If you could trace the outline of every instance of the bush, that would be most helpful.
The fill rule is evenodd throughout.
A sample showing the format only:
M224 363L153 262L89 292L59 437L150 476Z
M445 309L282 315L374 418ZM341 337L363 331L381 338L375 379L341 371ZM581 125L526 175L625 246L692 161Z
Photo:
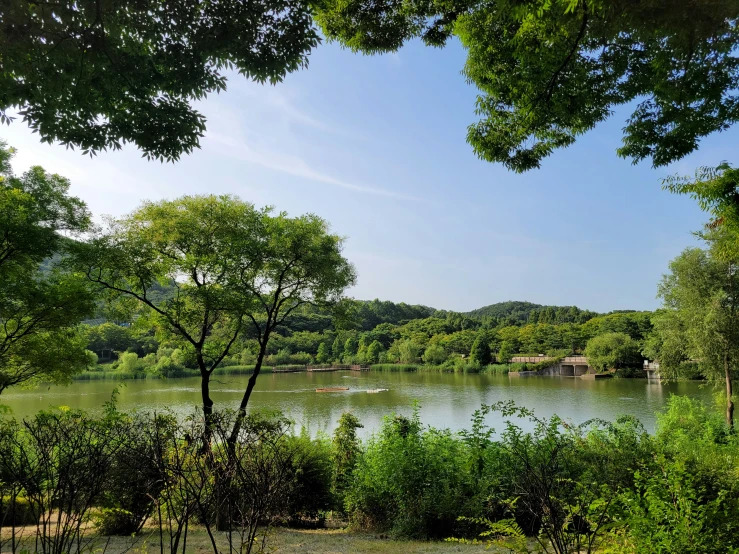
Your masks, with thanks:
M125 372L133 374L144 370L143 364L135 352L124 352L119 358L118 365L118 369Z
M4 496L0 498L0 527L17 527L37 524L39 520L39 516L33 509L27 498L20 496L13 497L11 496Z
M379 435L369 440L364 453L356 467L350 488L346 492L346 508L353 525L391 532L398 537L441 538L450 536L457 526L457 517L465 514L465 503L471 494L466 472L459 470L468 454L463 443L454 437L451 432L422 428L417 410L411 418L400 416L386 417Z
M587 356L589 365L600 371L605 371L611 369L618 369L624 367L640 367L642 363L642 359L638 345L630 336L624 333L614 333L599 334L588 341L585 351L585 356Z
M347 412L340 417L338 426L334 433L332 444L332 490L338 510L344 512L345 494L353 479L354 471L361 453L361 446L355 430L363 427L357 417Z
M162 478L155 437L151 432L152 422L150 416L140 416L128 417L111 409L107 412L109 420L114 421L120 432L120 443L114 453L107 477L104 492L100 501L101 512L98 518L98 525L101 533L105 535L131 535L140 531L146 520L153 512L156 500L162 489ZM163 429L175 427L176 423L172 417L158 416L155 428Z
M440 365L444 363L449 356L445 349L441 345L437 344L430 344L426 349L424 353L423 358L424 363L431 365Z
M331 488L332 482L332 454L331 443L326 439L312 439L306 433L298 436L288 436L285 442L286 448L291 452L292 470L295 477L287 508L287 512L292 519L321 519L323 513L332 509L334 504L334 499Z
M410 364L388 363L386 364L374 364L370 366L370 369L374 371L402 372L411 372L419 370L419 365L415 364Z

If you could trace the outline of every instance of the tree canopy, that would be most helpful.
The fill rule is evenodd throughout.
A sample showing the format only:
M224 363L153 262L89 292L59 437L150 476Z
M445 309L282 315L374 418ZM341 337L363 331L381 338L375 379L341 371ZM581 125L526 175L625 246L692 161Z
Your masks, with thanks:
M84 368L91 361L85 350L86 341L75 329L76 324L93 310L92 300L84 281L79 276L62 271L55 260L69 246L61 232L81 232L89 227L90 217L85 205L80 199L67 195L70 183L61 176L49 174L37 165L19 177L14 174L10 164L14 151L0 141L0 283L0 393L7 387L41 379L53 382L65 382L75 372Z
M706 225L707 235L713 243L713 249L716 254L723 255L730 259L739 259L739 169L732 167L729 163L724 162L716 167L702 167L697 170L694 177L672 176L664 180L664 188L674 193L688 195L697 201L702 210L710 213L711 219ZM722 232L718 233L712 232L720 228Z
M617 332L609 332L594 337L588 341L584 352L588 360L588 364L600 371L605 371L609 369L617 369L625 367L637 367L641 365L641 358L638 345L628 334Z
M725 130L739 119L739 5L735 0L654 2L541 0L523 2L467 0L399 1L329 0L317 18L326 35L357 51L368 53L394 51L411 39L419 37L428 45L441 46L456 36L468 51L463 74L481 92L475 107L480 120L469 127L467 139L480 159L502 163L516 172L535 168L556 149L573 144L578 137L611 116L616 106L633 105L618 154L635 162L649 158L655 166L663 166L695 151L701 138L713 132Z
M676 376L681 364L689 360L697 361L705 378L725 387L726 401L726 420L729 425L733 424L732 382L735 378L739 361L739 273L736 260L729 260L710 249L688 248L670 263L670 273L665 276L659 288L659 296L664 299L665 309L655 316L655 329L660 340L656 347L662 372L667 376Z
M87 0L53 3L7 0L0 9L0 121L9 122L14 108L44 142L58 142L92 153L129 142L138 146L146 157L173 161L197 147L205 129L205 118L191 103L226 88L225 70L234 69L251 80L274 83L307 64L307 57L319 40L311 15L311 4L295 0L230 0L214 2L199 0L174 0L164 3L151 0Z
M76 264L122 314L146 316L159 333L179 338L185 348L192 349L202 380L203 406L206 414L211 413L213 404L209 390L209 376L217 368L245 327L244 313L252 309L253 298L240 284L241 275L252 269L264 240L262 228L264 214L251 205L228 196L212 197L184 197L173 201L147 202L130 215L111 220L92 240L76 249ZM160 295L156 283L164 283L174 287L174 294Z
M354 281L354 269L341 255L343 239L329 233L327 223L313 214L292 218L283 213L273 215L270 209L258 210L251 204L232 196L186 196L179 199L145 203L130 215L110 221L97 237L77 248L76 263L89 279L109 295L120 312L145 316L161 334L177 339L192 352L200 373L203 408L207 416L214 410L209 388L211 376L240 338L250 338L258 343L257 365L244 396L243 411L256 381L272 333L300 308L307 305L324 305L337 300L345 288ZM166 284L174 290L162 295L161 284Z

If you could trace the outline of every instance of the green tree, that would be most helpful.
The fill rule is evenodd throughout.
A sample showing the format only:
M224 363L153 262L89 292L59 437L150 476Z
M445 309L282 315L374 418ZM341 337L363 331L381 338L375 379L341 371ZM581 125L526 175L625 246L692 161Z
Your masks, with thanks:
M490 364L492 360L492 356L487 336L485 332L480 332L472 346L470 353L470 357L471 361L480 365L485 366Z
M126 142L135 143L147 157L174 160L197 147L205 131L205 117L190 104L227 87L224 71L231 68L253 81L277 83L289 73L307 65L307 57L319 40L311 18L312 4L295 1L230 1L174 0L165 4L127 0L84 0L51 4L12 0L3 3L0 31L0 58L4 61L0 76L0 122L9 122L13 117L9 111L14 108L45 143L55 141L90 152L119 147Z
M375 340L368 345L365 352L365 362L368 364L375 364L379 362L381 354L385 351L383 345L379 341Z
M334 360L340 361L344 350L344 345L340 337L338 335L334 340L331 351Z
M585 349L585 354L588 360L588 364L600 371L604 371L610 369L616 369L626 367L635 367L641 365L641 357L638 345L632 338L623 333L612 332L614 333L605 333L592 338L588 342Z
M0 284L0 394L8 387L34 381L67 382L72 374L91 364L84 337L76 325L94 310L92 297L83 278L62 270L57 261L71 243L59 233L78 233L89 229L90 216L84 203L79 199L68 195L69 181L58 175L49 174L37 165L20 176L15 176L10 163L15 152L0 140Z
M145 312L162 331L177 337L194 352L196 363L201 375L201 393L204 412L208 420L213 411L213 401L210 396L210 376L225 358L238 338L247 332L258 344L256 363L238 410L232 438L238 433L267 351L270 338L277 327L284 325L291 314L305 305L325 305L334 301L355 278L353 268L341 255L343 239L329 233L327 223L313 214L290 219L284 212L273 216L269 210L257 210L250 204L231 196L187 196L171 201L149 202L130 215L110 222L108 229L78 251L78 262L90 280L116 297L133 303L132 309L143 307ZM150 294L152 283L172 282L177 291L171 296L153 298Z
M399 362L409 364L418 362L421 349L419 345L410 340L406 339L402 340L396 341L399 358Z
M276 328L286 323L293 312L305 306L311 306L327 309L340 301L344 290L356 281L355 269L342 255L344 238L330 233L328 222L312 214L291 218L284 213L264 216L265 224L256 262L248 272L240 277L239 282L251 297L250 310L244 315L251 324L251 333L257 340L259 347L254 371L248 382L237 412L237 416L229 440L234 443L246 415L246 409L260 372L270 337Z
M497 361L500 363L509 363L511 359L516 353L516 349L514 344L510 341L502 341L499 351L497 355Z
M739 263L709 249L688 248L670 263L670 273L664 276L659 288L659 295L663 300L665 309L655 316L655 331L661 338L658 354L660 372L668 376L676 376L680 366L686 360L696 360L706 378L725 389L726 403L726 422L733 426L733 384L739 363Z
M330 359L330 351L326 343L323 342L319 345L316 357L316 361L319 363L327 363Z
M130 327L125 327L110 322L106 322L99 325L91 326L83 326L83 331L87 344L87 348L92 351L98 353L104 358L110 358L113 352L124 352L130 348L135 346L136 342L132 335Z
M210 377L229 353L236 340L246 329L246 313L254 309L254 296L241 280L256 267L265 239L265 219L269 214L231 196L206 196L145 203L131 214L108 222L108 226L86 244L80 244L76 250L76 264L110 299L116 301L122 312L132 314L136 312L149 319L161 335L190 346L194 352L196 365L201 375L201 394L204 413L208 419L214 410L210 393ZM175 290L173 295L156 294L155 283L171 283Z
M350 336L345 340L343 351L345 355L349 356L353 356L357 354L358 344L356 337Z
M717 167L702 167L697 170L693 178L676 176L669 177L663 181L664 188L674 193L688 195L697 201L702 210L710 213L711 219L705 227L714 244L713 249L715 253L731 259L739 259L739 169L731 167L728 163L724 162ZM720 227L724 232L720 234L711 236L711 232Z
M423 356L423 360L425 364L434 365L440 365L444 363L448 358L448 354L442 346L438 344L429 344L425 350Z
M739 65L736 53L739 46L739 5L733 0L706 2L679 1L659 4L618 0L603 3L596 0L513 3L476 0L382 2L369 4L363 0L328 0L317 17L325 35L355 50L372 53L398 50L406 41L420 36L427 45L440 46L456 35L468 52L463 75L481 91L475 109L481 120L469 127L467 138L478 157L503 164L517 172L535 168L555 149L570 145L580 136L608 118L619 105L634 105L624 128L624 140L617 154L638 161L649 158L655 166L665 165L695 151L702 136L722 130L739 120Z

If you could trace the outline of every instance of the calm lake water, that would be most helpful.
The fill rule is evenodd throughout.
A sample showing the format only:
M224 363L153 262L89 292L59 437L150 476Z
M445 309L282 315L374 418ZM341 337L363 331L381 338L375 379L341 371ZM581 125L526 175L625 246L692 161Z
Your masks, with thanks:
M503 376L425 373L342 372L324 373L262 374L251 400L253 407L279 409L286 413L300 426L305 426L313 435L319 431L332 432L343 411L352 411L366 425L362 433L366 436L381 425L383 416L393 413L410 414L417 401L423 423L437 427L457 430L468 427L472 413L482 405L507 399L534 410L540 416L558 415L577 424L592 418L613 419L620 414L631 414L639 418L648 430L654 430L655 412L663 406L671 394L687 395L712 402L712 389L697 382L662 384L639 379L585 381L578 378L558 377L535 377L519 378ZM0 395L0 402L10 407L16 417L25 417L52 406L66 406L98 411L108 399L117 383L112 381L78 381L67 387L54 386L25 390L12 389ZM120 410L160 411L169 409L181 414L190 414L199 404L199 378L126 381L121 390L119 405ZM216 407L237 407L249 376L218 376L210 386ZM350 391L333 393L316 393L316 387L347 386ZM500 430L501 418L493 413L488 419L489 424ZM388 388L388 392L368 394L367 389Z

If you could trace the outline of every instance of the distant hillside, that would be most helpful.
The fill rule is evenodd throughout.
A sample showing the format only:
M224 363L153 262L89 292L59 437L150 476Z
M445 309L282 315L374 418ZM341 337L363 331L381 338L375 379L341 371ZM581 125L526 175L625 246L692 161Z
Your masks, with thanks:
M519 325L527 323L583 323L601 314L588 310L582 310L575 306L548 306L522 301L508 301L494 304L473 310L464 315L474 319L489 319L513 325Z

